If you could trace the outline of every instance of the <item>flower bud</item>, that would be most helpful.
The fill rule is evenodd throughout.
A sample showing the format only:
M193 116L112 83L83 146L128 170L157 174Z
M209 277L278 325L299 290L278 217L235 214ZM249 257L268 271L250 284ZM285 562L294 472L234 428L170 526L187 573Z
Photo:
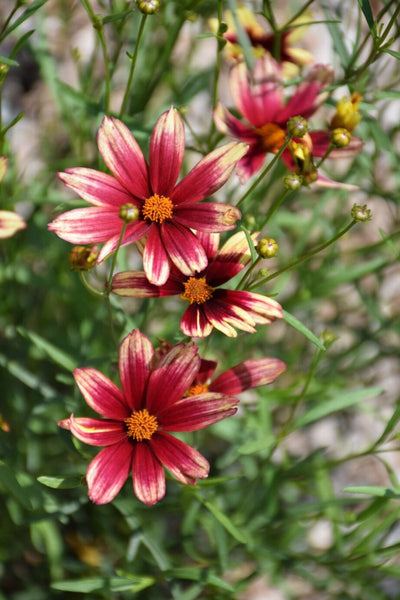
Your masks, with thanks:
M299 174L293 172L286 175L283 180L284 185L287 190L289 190L293 191L298 190L301 186L303 182L303 177Z
M304 137L308 131L308 124L307 120L300 116L296 116L290 118L287 123L287 127L288 133L292 136L300 138Z
M371 220L372 216L371 210L367 208L367 205L360 205L354 204L351 210L351 215L353 219L357 222L365 222Z
M278 250L278 245L276 241L272 238L262 238L258 243L256 247L257 252L261 258L272 258L277 254Z
M74 246L69 254L69 259L71 266L72 270L89 270L95 266L97 258L99 254L99 250L97 246Z
M351 133L347 129L343 128L336 128L332 130L330 138L331 141L334 146L339 148L348 146L351 140Z
M128 203L123 205L122 205L119 210L119 216L125 223L129 223L135 221L137 221L139 216L139 210L134 204Z
M339 339L333 334L335 333L331 330L327 329L323 331L322 336L322 341L325 347L327 348L333 344L336 339Z
M308 185L315 182L318 178L318 170L314 167L307 172L303 173L303 185L309 186Z
M344 97L338 101L335 114L331 121L330 129L344 128L351 132L353 131L361 119L361 115L359 113L359 105L363 97L358 92L354 92L351 97Z
M153 14L159 10L160 4L159 0L137 0L137 4L139 9L142 13L146 15Z
M262 268L258 271L256 279L260 279L268 276L270 272L269 269L265 268Z

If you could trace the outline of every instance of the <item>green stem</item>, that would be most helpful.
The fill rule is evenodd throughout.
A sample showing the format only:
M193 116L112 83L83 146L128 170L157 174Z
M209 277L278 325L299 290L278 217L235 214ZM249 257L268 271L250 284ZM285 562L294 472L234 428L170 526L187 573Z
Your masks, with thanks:
M358 221L352 220L345 228L341 230L332 238L323 244L319 246L313 250L305 254L286 266L263 279L256 282L254 285L250 286L250 290L255 287L265 283L275 278L284 272L291 269L312 257L320 252L325 249L341 237L351 229Z
M91 285L87 280L84 271L79 271L79 276L81 281L90 294L95 296L98 297L104 297L105 293L101 291L91 286Z
M136 65L139 47L141 42L146 21L148 15L143 14L141 19L137 38L135 46L134 52L131 58L131 63L130 70L126 87L119 116L121 119L127 107L127 106L132 83L134 73Z
M319 162L315 165L316 169L318 169L328 157L334 148L334 144L330 143L325 153L321 158Z
M269 172L279 159L288 145L291 139L289 136L284 143L279 151L270 162L255 181L253 183L236 204L237 207L241 205L244 201L254 190L263 179L268 172Z
M307 0L307 2L289 19L281 29L281 31L284 31L289 28L289 25L294 22L297 18L301 16L313 2L315 0Z
M21 4L20 0L17 0L13 8L8 16L5 21L0 31L0 43L3 39L3 35L5 32L10 22L14 15L17 11Z
M265 218L260 227L261 231L267 224L273 215L281 205L285 199L289 192L290 191L286 188L282 195L275 199L271 205L265 217Z
M245 283L250 275L253 271L256 266L258 265L261 260L261 256L258 256L256 260L251 264L246 272L242 278L239 282L236 288L238 290L244 289L243 288Z
M111 266L108 280L107 280L105 288L104 296L106 300L108 316L110 326L111 334L113 341L114 345L117 345L117 341L115 333L113 320L112 309L110 298L112 287L112 280L116 264L118 254L124 235L127 226L127 222L124 222L118 242L117 246L114 252Z

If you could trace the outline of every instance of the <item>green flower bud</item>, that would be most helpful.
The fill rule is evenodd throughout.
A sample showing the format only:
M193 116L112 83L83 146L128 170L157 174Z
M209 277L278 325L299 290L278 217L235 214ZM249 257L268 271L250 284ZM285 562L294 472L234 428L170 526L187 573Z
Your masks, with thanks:
M308 131L308 124L307 120L300 116L296 116L290 118L287 123L287 127L288 133L292 136L300 138L304 137Z
M137 0L137 4L139 9L142 13L147 15L152 14L153 14L159 10L160 4L159 0Z
M334 334L332 330L324 330L322 334L322 341L325 347L327 348L333 344L336 339L338 339Z
M277 254L278 250L278 245L276 241L272 238L262 238L258 243L256 247L257 252L261 258L272 258Z
M293 172L288 174L284 177L283 181L285 188L289 190L294 191L300 188L303 182L303 177L299 174Z
M99 254L99 250L97 246L74 246L69 254L69 259L71 266L72 270L89 270L95 266L97 258Z
M335 128L331 133L330 137L331 141L334 146L339 148L348 146L351 140L351 133L347 129L343 128Z
M119 210L119 216L124 222L129 223L135 221L137 221L139 216L139 210L134 204L128 203L126 204L121 206Z
M372 216L371 210L367 208L367 205L360 205L354 204L351 210L351 215L354 220L358 222L365 222L371 220Z
M270 272L269 269L265 268L262 268L258 271L256 279L260 279L268 276Z

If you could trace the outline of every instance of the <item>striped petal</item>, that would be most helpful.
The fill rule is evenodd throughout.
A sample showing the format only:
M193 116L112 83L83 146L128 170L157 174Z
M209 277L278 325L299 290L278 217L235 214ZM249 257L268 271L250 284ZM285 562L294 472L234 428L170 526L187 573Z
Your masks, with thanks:
M174 205L187 204L193 204L200 201L209 196L219 189L228 179L232 173L238 161L247 152L247 145L240 143L232 142L217 148L202 159L178 184L171 196Z
M86 418L75 418L72 414L70 418L69 428L72 434L84 443L95 446L109 446L123 441L127 439L127 436L125 430L121 421Z
M154 285L149 282L144 271L125 271L116 274L113 278L112 287L112 292L117 295L130 297L145 298L167 296L176 295L183 292L182 284L176 283L169 279L164 285L160 286Z
M155 370L151 373L148 384L146 403L146 407L151 414L155 414L157 417L161 414L171 405L182 398L194 379L200 367L200 359L197 346L192 343L187 344L179 344L173 347L168 353L163 356Z
M160 195L169 196L177 180L182 163L185 147L185 134L183 121L177 110L171 107L169 111L164 112L159 118L153 130L150 143L149 162L150 177L152 192Z
M181 273L187 276L193 275L196 272L201 272L208 264L207 256L203 247L198 239L189 228L177 223L169 223L161 223L161 238L166 252L171 260ZM160 282L165 284L165 281Z
M184 398L166 409L160 418L160 428L164 431L169 431L178 432L199 430L232 415L237 411L238 399L233 397L215 393L206 393L201 395Z
M219 102L214 112L214 121L217 128L223 134L232 136L233 137L244 142L253 143L257 141L258 137L254 130L254 128L243 124L240 120L235 117Z
M248 242L245 234L243 231L235 234L228 239L216 256L213 262L209 264L206 273L207 279L212 286L216 287L229 280L242 270L244 266L248 264L251 259L251 254ZM257 241L258 233L254 233L250 236L254 243Z
M98 146L101 154L107 166L122 186L128 190L134 196L139 199L145 199L151 196L149 186L148 169L145 159L141 150L135 139L129 130L122 122L117 119L105 116L98 133Z
M129 202L139 206L137 200L113 177L105 173L95 170L87 168L78 168L69 168L64 172L58 173L59 179L69 188L75 191L82 198L93 205L109 207L118 207Z
M210 260L214 258L218 251L220 240L220 233L210 233L198 231L197 230L196 235L204 249L206 253L208 259Z
M148 338L138 330L134 330L123 339L119 349L119 372L122 388L126 402L133 411L142 409L144 400L144 395L146 387L151 371L152 362L154 354L153 346Z
M196 376L195 382L201 384L206 383L212 376L217 366L217 361L209 360L205 359L201 359L200 368Z
M135 495L140 501L149 506L154 504L163 498L165 494L165 476L163 468L158 459L152 451L150 445L142 442L135 445L132 467L133 485Z
M182 332L189 337L206 337L212 332L213 327L206 317L202 306L195 304L191 304L186 310L182 317L180 325Z
M74 244L90 244L103 242L116 235L120 235L122 227L122 222L118 215L118 211L112 208L94 207L71 210L60 215L50 223L48 225L48 229L55 232L60 238Z
M237 176L242 184L246 183L251 177L261 169L264 163L267 153L262 147L260 143L256 143L251 145L247 153L238 163L236 167Z
M130 412L122 393L117 386L98 370L90 367L78 368L73 371L73 375L78 386L87 404L95 411L99 414L108 418L118 420L122 420L129 416Z
M121 245L122 247L137 241L147 234L151 226L144 221L136 221L138 222L129 223L126 228ZM108 256L114 252L118 245L120 238L120 232L119 232L104 243L98 257L97 264L101 264Z
M210 233L227 231L235 228L237 220L241 218L241 214L238 209L228 204L206 202L208 203L199 203L195 205L181 205L176 209L174 221L196 230Z
M90 499L97 504L105 504L113 500L124 484L129 474L131 467L133 446L127 440L102 449L99 453L90 463L86 473L86 477L88 485L88 494Z
M278 302L264 295L245 291L219 290L217 291L221 294L218 297L219 302L238 307L244 309L247 313L254 321L255 323L262 324L270 323L277 318L283 318L282 308Z
M218 300L215 296L212 301L208 302L204 308L204 311L207 318L214 327L229 337L238 337L235 328L254 333L255 331L254 327L255 323L250 314L239 307L230 302L225 302L222 293L226 290L218 290L219 294ZM218 301L222 296L222 302Z
M144 270L149 281L150 282L155 285L161 285L165 284L169 276L170 271L168 257L160 236L160 232L158 226L153 223L150 229L146 242L143 255L143 262Z
M258 359L250 359L239 364L233 367L216 378L209 386L210 391L231 395L235 395L245 390L271 383L286 369L286 365L278 359L272 358L260 358Z
M151 447L159 460L177 479L186 484L195 484L195 480L205 478L208 476L210 466L207 460L195 449L180 440L162 432L158 431L151 440Z
M0 210L0 239L5 239L11 237L18 231L26 228L26 224L22 217L16 213L12 211Z

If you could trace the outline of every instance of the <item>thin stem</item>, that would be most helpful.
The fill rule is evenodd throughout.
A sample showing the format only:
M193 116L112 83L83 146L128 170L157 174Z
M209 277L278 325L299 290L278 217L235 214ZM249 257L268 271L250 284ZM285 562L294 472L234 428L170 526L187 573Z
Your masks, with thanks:
M269 172L279 159L288 145L291 139L292 138L288 137L277 154L276 153L274 157L258 177L240 199L235 206L240 206L244 201L249 196L262 180L268 172Z
M104 297L105 293L93 287L87 280L84 271L79 271L79 276L81 281L90 294L95 296L98 297Z
M114 252L111 265L110 272L106 287L107 289L107 294L108 296L111 292L112 280L116 264L117 258L118 253L124 236L127 225L126 221L125 223L124 221L121 231L117 246Z
M261 231L267 224L273 215L281 205L287 196L290 190L286 189L285 190L282 195L281 195L274 200L269 209L265 217L265 218L260 227Z
M141 19L137 38L135 46L134 52L131 58L131 63L130 70L126 87L119 116L121 119L127 107L130 92L137 59L138 52L143 34L144 28L146 21L148 15L143 14Z
M250 275L261 260L261 256L258 256L256 260L251 264L246 272L242 278L239 282L236 289L239 290L243 289L245 283Z
M283 31L288 28L288 26L292 23L306 11L308 7L312 4L314 0L307 0L307 2L289 19L281 29L281 31Z
M321 158L319 162L315 165L316 169L318 169L328 157L334 148L334 144L330 143L325 153Z
M17 11L21 4L20 5L20 0L16 0L14 7L6 19L0 31L0 43L3 39L3 35L7 28L11 20Z
M337 240L350 230L358 221L352 220L345 228L340 231L332 238L323 244L319 246L313 250L303 255L291 263L279 270L275 272L263 279L257 282L248 289L251 289L265 283L270 280L291 269L312 257L320 252L326 248Z

